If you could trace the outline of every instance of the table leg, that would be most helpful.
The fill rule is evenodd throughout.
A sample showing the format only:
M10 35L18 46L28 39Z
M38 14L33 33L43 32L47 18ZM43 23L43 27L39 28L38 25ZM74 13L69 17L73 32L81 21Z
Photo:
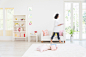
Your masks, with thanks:
M65 44L65 41L64 42Z
M40 42L43 43L43 41Z
M38 40L37 35L36 37L36 43Z

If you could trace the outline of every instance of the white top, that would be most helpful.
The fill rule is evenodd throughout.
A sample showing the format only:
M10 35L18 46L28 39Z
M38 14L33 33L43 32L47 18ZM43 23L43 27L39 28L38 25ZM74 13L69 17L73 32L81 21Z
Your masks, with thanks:
M59 25L59 19L55 19L54 22L54 28L53 32L59 32L60 29L58 28L61 27L57 25Z

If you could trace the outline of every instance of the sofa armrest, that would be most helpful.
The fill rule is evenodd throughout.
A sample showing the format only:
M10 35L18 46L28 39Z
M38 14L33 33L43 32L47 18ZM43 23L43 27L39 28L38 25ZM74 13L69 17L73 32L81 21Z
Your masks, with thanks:
M64 41L65 40L66 40L65 34L67 33L65 32L63 32Z
M65 36L66 32L63 32L63 36Z
M43 37L43 32L41 32L41 40Z

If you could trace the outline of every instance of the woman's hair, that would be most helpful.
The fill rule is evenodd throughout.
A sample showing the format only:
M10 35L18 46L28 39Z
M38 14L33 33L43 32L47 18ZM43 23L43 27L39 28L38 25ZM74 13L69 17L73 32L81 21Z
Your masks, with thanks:
M57 17L60 15L57 13L54 18L57 19Z

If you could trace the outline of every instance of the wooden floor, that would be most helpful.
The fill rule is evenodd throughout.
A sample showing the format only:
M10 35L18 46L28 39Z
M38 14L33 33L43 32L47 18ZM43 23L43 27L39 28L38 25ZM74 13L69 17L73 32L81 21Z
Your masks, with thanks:
M32 42L28 43L30 42L20 41L13 41L15 42L9 41L3 41L1 42L0 40L0 56L3 57L22 57L22 56L27 50L31 45L31 44L36 43L36 42ZM72 42L74 43L71 43L68 39L65 44L70 44L68 43L72 44L78 44L84 47L85 49L86 47L86 41L77 41L79 40ZM46 44L51 42L44 42L41 44ZM42 42L37 42L38 45L39 44ZM54 42L54 43L59 44L58 42Z

